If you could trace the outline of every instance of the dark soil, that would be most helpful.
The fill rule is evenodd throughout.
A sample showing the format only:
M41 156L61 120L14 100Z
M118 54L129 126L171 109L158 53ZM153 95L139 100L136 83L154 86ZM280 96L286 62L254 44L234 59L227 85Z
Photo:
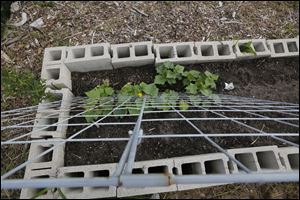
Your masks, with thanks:
M208 70L221 76L217 86L217 93L264 99L296 103L299 103L299 59L290 58L292 59L261 59L228 63L212 63L193 66L188 66L187 69L196 69L200 71ZM135 161L167 158L172 157L192 155L207 153L218 152L219 151L203 138L161 138L157 139L145 139L138 147ZM139 83L142 81L149 83L153 82L155 74L155 69L152 65L147 67L128 68L110 71L83 73L72 73L73 89L74 96L84 96L84 92L93 88L104 79L108 78L115 89L119 89L128 82ZM67 143L65 155L65 166L108 163L118 162L126 145L127 141L120 141L118 142L95 142ZM198 132L190 125L184 121L157 121L155 122L143 122L141 127L146 135L165 134L197 134ZM239 148L247 146L253 146L273 145L284 146L286 145L274 139L267 137L237 137L233 138L220 137L211 139L216 143L225 149L230 148ZM230 121L192 121L198 128L205 133L241 133L256 132ZM128 130L133 130L134 125L108 126L92 127L75 138L120 137L128 137ZM255 121L244 121L249 125L261 130L268 132L298 132L298 128L292 128L286 125L275 122L263 121L259 122ZM144 119L151 118L181 118L175 113L145 114ZM185 117L219 117L209 112L205 113L185 113ZM130 121L135 122L137 117L118 119L114 117L109 117L102 122ZM233 82L235 86L234 90L229 92L223 90L224 86L224 82ZM68 136L82 129L83 126L68 127ZM68 123L85 123L85 118L75 118ZM239 115L227 112L221 114L237 117L247 117L247 114ZM276 117L280 117L280 114L268 113L268 116ZM178 92L183 90L179 87L177 87ZM300 143L298 139L293 142Z

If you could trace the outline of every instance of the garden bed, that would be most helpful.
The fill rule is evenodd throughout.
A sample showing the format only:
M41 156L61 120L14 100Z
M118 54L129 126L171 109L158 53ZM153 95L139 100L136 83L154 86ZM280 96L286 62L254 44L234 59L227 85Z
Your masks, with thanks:
M299 99L298 93L299 89L299 58L291 58L289 59L260 59L227 63L210 63L191 66L187 66L186 69L195 69L201 71L207 70L221 76L217 86L217 93L271 100L298 103ZM218 151L212 145L203 138L159 138L155 139L145 139L138 147L135 161L158 159L181 156L194 155L205 153L213 153ZM146 67L127 68L110 71L106 71L85 73L72 73L73 90L74 96L84 96L84 92L89 91L97 85L102 83L102 80L108 78L115 89L119 89L128 82L139 83L143 81L147 83L153 82L155 74L155 68L152 66L144 66ZM118 162L126 145L127 141L120 141L118 142L89 142L67 143L65 151L65 165L70 166L90 164L97 164ZM158 121L154 122L142 122L141 127L146 135L157 134L197 134L197 131L185 121ZM284 144L268 137L251 137L243 138L239 137L227 138L218 138L211 139L224 148L236 148L272 145L285 146ZM134 125L115 125L113 126L101 126L98 128L94 126L81 134L75 138L120 137L128 137L128 130L133 130ZM192 121L196 126L205 133L222 133L222 131L236 133L241 132L248 133L250 130L233 122L225 121ZM247 121L247 124L264 131L271 132L297 132L298 129L287 126L274 122L262 121L264 122L251 121ZM161 113L159 114L146 114L143 118L181 118L177 113ZM102 122L113 122L136 121L137 117L126 117L121 119L113 117L108 117ZM233 82L236 88L232 91L223 91L224 82ZM68 127L68 137L85 127L83 126ZM187 112L183 114L187 117L204 117L205 113L189 113ZM85 123L85 118L74 118L68 123ZM184 92L180 85L170 87L180 92ZM242 117L248 117L245 115L237 116L231 112L226 114L227 116ZM210 113L208 117L217 117ZM274 113L268 113L268 116L274 116ZM166 84L165 88L171 88ZM275 117L281 117L277 113Z

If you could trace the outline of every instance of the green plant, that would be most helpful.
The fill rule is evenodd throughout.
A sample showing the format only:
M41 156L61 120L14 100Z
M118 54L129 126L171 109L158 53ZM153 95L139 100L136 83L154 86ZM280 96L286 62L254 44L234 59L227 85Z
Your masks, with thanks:
M199 92L201 92L203 95L208 96L212 95L212 89L215 89L216 87L216 83L214 83L218 80L219 76L209 72L210 71L206 71L203 73L193 70L188 71L184 72L183 76L185 77L183 81L186 91L188 94L192 94L194 95L198 93Z
M239 46L241 53L247 53L252 54L256 56L257 55L255 50L252 46L252 42L250 41L245 43L244 43Z
M53 99L51 95L49 94L45 94L45 88L46 90L45 81L39 80L33 72L26 70L22 71L22 73L20 73L16 70L11 68L1 68L1 102L3 103L2 108L5 108L10 106L9 101L9 99L15 99L25 97L23 96L29 97L30 100L33 106L37 104L42 100L47 98L49 100Z
M172 63L168 61L166 62L156 68L157 73L159 74L155 76L155 78L154 83L160 85L164 85L166 82L170 84L175 84L176 82L176 80L181 80L184 71L184 67L180 65L175 65Z
M105 103L111 100L110 96L114 95L114 91L112 87L110 87L109 82L109 80L105 80L104 79L103 84L97 86L93 89L85 93L88 97L88 99L84 101L86 103L84 107L86 111L84 115L94 115L92 116L85 116L87 122L91 122L98 118L98 116L103 114L103 115L107 114L111 111L113 107L112 104L105 105Z
M155 99L154 103L158 103L164 107L160 108L162 107L158 107L158 109L167 110L171 109L170 108L170 106L176 106L177 100L179 97L178 93L173 90L166 90L166 91L162 93L159 97ZM154 108L156 104L153 104Z

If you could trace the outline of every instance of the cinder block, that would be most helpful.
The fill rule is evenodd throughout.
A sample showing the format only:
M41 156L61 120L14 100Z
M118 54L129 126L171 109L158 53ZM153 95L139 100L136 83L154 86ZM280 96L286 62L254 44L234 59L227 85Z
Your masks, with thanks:
M168 61L172 62L176 64L184 64L182 65L189 64L193 64L195 63L197 59L194 50L194 42L185 42L181 43L170 43L158 44L154 44L154 51L156 56L155 60L155 64L156 66Z
M51 88L54 89L68 88L68 89L72 90L71 73L67 67L63 63L58 65L43 66L42 69L41 75L41 79L46 81L46 86Z
M236 42L234 42L234 44L233 48L236 55L237 59L241 60L242 59L250 59L264 57L269 57L271 54L271 52L267 46L266 40L264 39L247 39L243 40L239 40ZM253 48L256 52L256 55L255 55L251 53L245 53L241 52L241 49L240 49L243 44L247 43L248 42L252 42L251 44L252 50Z
M112 62L113 68L130 67L134 67L148 65L153 64L155 59L152 50L152 45L153 45L151 41L144 41L146 42L127 43L119 44L115 44L111 45L112 58Z
M267 43L271 52L271 57L286 57L299 56L299 38L292 38L290 39L281 39L267 40Z
M159 160L154 160L135 162L133 168L133 174L172 174L172 170L174 166L174 164L173 159L163 159ZM122 187L122 186L117 188L117 197L125 197L139 195L143 195L147 194L158 193L176 191L177 189L176 184L168 186L162 187L155 187L135 188L130 188Z
M293 170L299 170L299 148L295 147L283 147L279 149L280 161L281 159L282 163L286 170L290 171Z
M44 52L43 62L43 66L57 65L61 64L65 61L66 57L66 47L64 46L60 46L62 47L54 47L46 48Z
M27 168L24 177L24 179L28 179L43 178L48 179L53 177L54 179L56 176L56 169L46 169L34 170L30 170L30 172L27 171ZM30 199L34 197L38 192L44 189L44 188L35 189L31 188L25 188L21 190L20 199ZM55 195L53 189L49 189L47 193L36 198L39 199L53 199Z
M249 169L254 172L274 172L283 171L285 170L281 163L279 156L279 151L277 146L262 146L260 147L241 148L235 149L231 149L227 150L229 154L230 154L243 164ZM233 161L229 161L229 166L231 173L245 173L243 170L239 169L239 168Z
M209 42L195 42L195 53L197 57L197 59L196 63L215 62L223 62L230 61L236 59L236 56L233 50L233 42L231 41L213 41Z
M204 179L206 174L229 174L229 170L227 164L229 160L227 156L225 154L221 153L210 153L212 154L207 154L191 156L179 157L173 158L174 160L175 168L173 169L173 173L179 175L203 175ZM197 188L207 187L219 185L228 184L229 183L224 183L222 184L178 184L177 187L179 191Z
M71 91L67 88L63 88L59 90L54 90L47 88L44 92L48 92L59 98L61 101L58 105L54 107L51 105L46 105L47 101L45 100L39 104L33 129L33 133L31 134L31 138L43 138L47 137L56 138L65 138L67 129L68 120L66 120L69 116L72 99L73 95ZM43 129L45 127L50 125L53 124L56 126L51 126L47 128Z
M58 169L58 177L60 178L64 178L68 177L70 178L74 177L78 178L107 177L112 176L112 175L116 168L117 164L102 164L100 165L88 165L69 167L62 167ZM75 199L88 198L99 198L116 197L116 187L114 186L110 186L108 187L92 187L70 188L61 188L62 192L64 193L67 198Z
M65 61L65 64L71 72L87 72L92 71L111 70L113 69L111 63L111 57L109 52L110 44L108 43L98 43L100 44L81 45L83 46L68 47L67 50L67 57Z

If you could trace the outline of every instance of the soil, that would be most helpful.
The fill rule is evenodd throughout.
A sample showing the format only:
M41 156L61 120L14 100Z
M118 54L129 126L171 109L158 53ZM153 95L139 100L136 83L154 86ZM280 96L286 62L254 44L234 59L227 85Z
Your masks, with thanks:
M201 71L207 70L220 75L220 79L217 85L217 93L241 96L255 98L295 103L299 103L299 58L290 58L288 59L260 59L227 63L210 63L185 67L188 69L195 69ZM172 157L218 152L219 151L203 138L161 138L157 139L145 139L138 147L136 157L136 161L167 158ZM73 90L74 96L84 96L84 92L89 90L101 83L103 79L109 79L116 91L128 82L137 83L143 82L152 83L156 72L154 66L146 66L144 67L131 67L111 71L107 71L84 73L72 73ZM117 142L95 142L67 143L65 154L65 166L92 164L112 163L118 162L126 145L127 141L119 141ZM159 134L195 134L198 132L190 125L184 121L157 121L155 122L143 122L141 127L146 135ZM212 138L212 140L223 148L239 148L247 146L257 146L270 145L287 146L274 139L266 137L228 138ZM243 133L254 132L231 121L206 121L202 123L198 121L192 121L196 126L205 133ZM75 138L120 137L128 137L128 130L133 130L134 125L118 125L113 126L108 126L92 127ZM280 123L264 121L260 122L254 121L247 121L247 124L264 131L269 132L298 132L298 129ZM150 114L144 115L144 118L179 118L180 116L175 113L161 113L159 114ZM211 113L185 113L185 117L219 117ZM136 121L136 117L128 117L121 119L110 117L102 121L105 122ZM231 91L224 91L224 82L234 82L235 89ZM68 127L68 137L84 127L83 126ZM226 116L243 117L247 117L247 114L240 114L225 112ZM75 118L68 123L85 123L85 118ZM280 117L280 114L268 113L263 113L269 116L276 117ZM178 91L183 91L179 84L172 87ZM293 141L299 144L299 139Z

